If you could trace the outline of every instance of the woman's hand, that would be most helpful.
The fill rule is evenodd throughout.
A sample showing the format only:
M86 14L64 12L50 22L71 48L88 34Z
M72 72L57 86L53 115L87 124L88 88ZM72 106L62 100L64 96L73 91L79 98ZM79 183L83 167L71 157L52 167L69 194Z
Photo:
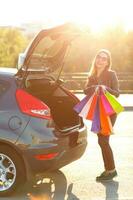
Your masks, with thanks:
M106 86L104 85L100 85L101 88L104 93L106 92Z
M100 93L101 90L104 94L106 91L106 86L104 85L97 85L95 88L95 93L98 94Z
M100 85L96 85L95 90L95 92L98 96L100 89Z

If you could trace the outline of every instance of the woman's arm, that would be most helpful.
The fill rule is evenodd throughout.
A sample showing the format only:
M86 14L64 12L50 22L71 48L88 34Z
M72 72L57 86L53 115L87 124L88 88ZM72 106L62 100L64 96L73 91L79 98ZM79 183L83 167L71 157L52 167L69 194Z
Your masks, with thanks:
M107 91L109 92L113 95L117 97L119 97L120 93L119 88L119 84L117 76L115 72L113 70L111 78L111 87L106 87Z
M97 86L93 84L91 80L91 76L90 78L89 76L86 82L84 90L83 90L86 95L92 95L94 92L96 87Z

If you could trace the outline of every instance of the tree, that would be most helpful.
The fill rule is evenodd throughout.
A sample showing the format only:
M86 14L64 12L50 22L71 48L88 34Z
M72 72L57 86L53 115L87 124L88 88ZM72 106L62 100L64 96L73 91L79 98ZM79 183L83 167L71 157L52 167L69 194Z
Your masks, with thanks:
M20 30L13 28L3 28L1 29L0 30L0 66L3 67L15 67L17 63L19 53L24 51L24 50L27 45L28 41L26 37L24 36Z

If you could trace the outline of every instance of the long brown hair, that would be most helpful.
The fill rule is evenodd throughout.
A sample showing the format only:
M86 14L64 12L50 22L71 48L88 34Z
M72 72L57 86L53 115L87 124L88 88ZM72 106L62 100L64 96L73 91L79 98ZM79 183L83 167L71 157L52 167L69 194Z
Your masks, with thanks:
M96 66L96 60L97 56L101 53L105 53L107 55L108 59L108 64L105 69L107 70L111 69L112 61L111 55L110 51L109 51L106 49L102 49L98 51L92 62L91 68L89 74L91 76L97 73Z

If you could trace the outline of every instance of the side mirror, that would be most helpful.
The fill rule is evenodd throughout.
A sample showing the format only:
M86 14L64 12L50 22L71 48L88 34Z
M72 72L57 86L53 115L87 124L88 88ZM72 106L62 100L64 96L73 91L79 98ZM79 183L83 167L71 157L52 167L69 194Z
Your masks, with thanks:
M19 70L22 66L24 62L25 58L25 54L24 53L20 53L18 59L17 69Z

